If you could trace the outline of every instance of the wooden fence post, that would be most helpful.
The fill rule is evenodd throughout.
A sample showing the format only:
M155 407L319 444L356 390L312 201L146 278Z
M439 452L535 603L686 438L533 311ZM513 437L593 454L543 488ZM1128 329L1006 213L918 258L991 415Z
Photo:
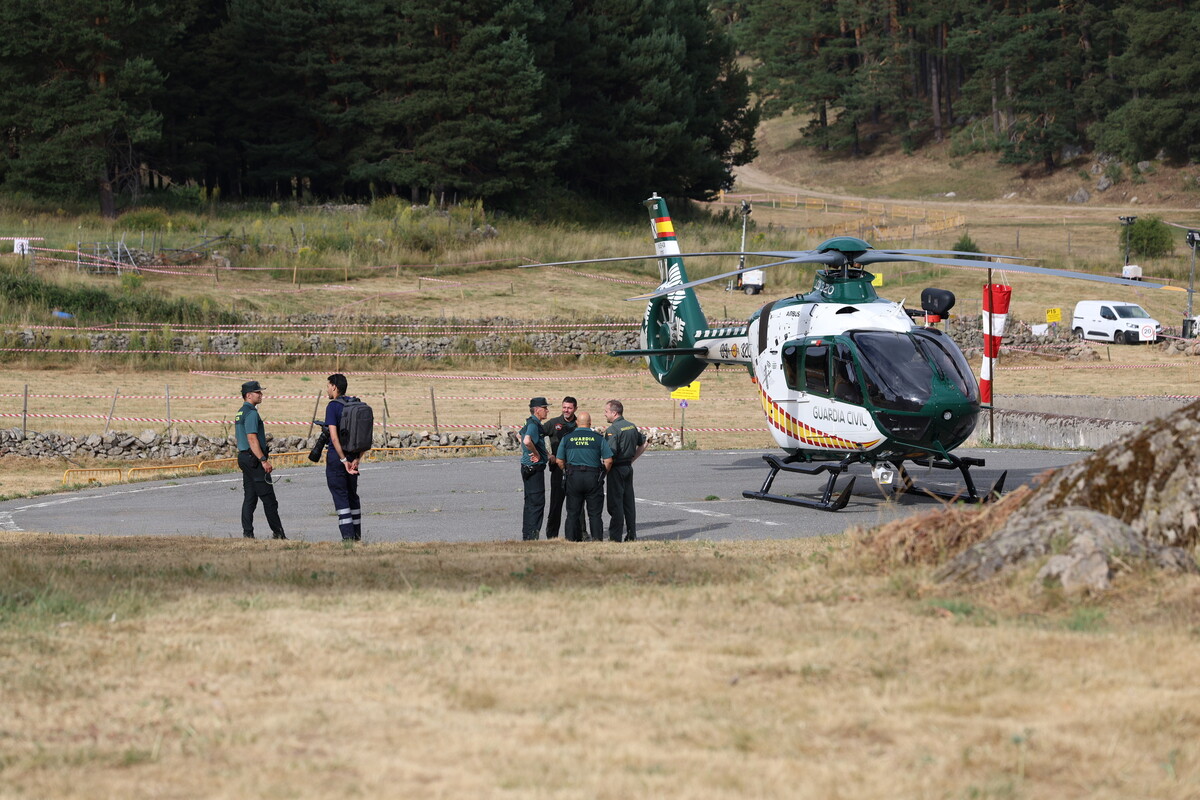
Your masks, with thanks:
M388 417L387 388L387 377L385 373L383 377L383 430L386 444L387 437Z
M119 392L119 387L114 390L113 400L110 407L110 411L106 420L104 431L105 435L108 433L113 415L115 411L115 407Z
M319 406L322 394L323 393L318 392L314 405L314 409L308 432L308 438L311 438L315 423L315 419Z

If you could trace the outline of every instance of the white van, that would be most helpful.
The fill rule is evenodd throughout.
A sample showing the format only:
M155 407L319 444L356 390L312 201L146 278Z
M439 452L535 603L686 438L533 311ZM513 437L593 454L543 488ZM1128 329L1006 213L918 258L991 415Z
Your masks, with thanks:
M1081 339L1131 344L1157 341L1162 331L1162 325L1150 316L1141 306L1132 303L1113 301L1081 301L1076 304L1073 316L1072 327L1076 336Z

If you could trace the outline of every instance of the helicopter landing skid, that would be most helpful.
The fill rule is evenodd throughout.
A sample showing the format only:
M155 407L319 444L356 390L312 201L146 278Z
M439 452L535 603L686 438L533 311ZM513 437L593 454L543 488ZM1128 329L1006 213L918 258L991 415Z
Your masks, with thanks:
M914 464L941 469L958 469L962 475L967 493L932 489L924 486L913 485L905 470L900 466L900 472L908 481L911 487L926 494L939 498L968 503L986 503L998 498L1002 493L1008 471L1003 472L989 491L981 497L978 493L968 469L973 466L984 466L985 460L969 457L958 457L947 453L945 460L928 458L924 459L910 459Z
M847 470L851 462L847 460L834 464L824 464L814 467L803 467L791 462L791 457L783 459L773 454L764 454L762 459L770 465L770 470L759 492L743 491L743 497L828 511L838 511L845 507L851 496L856 478L852 477L839 494L834 498L834 489L838 476ZM811 500L803 498L774 494L770 492L774 479L782 471L814 475L826 472L830 473L820 500Z
M759 492L743 491L743 497L828 511L839 511L846 506L852 494L856 478L852 477L839 494L833 495L837 479L858 459L847 458L835 464L821 464L814 467L800 466L791 460L795 457L782 458L773 454L764 454L763 459L771 468ZM1001 495L1007 475L1006 470L985 495L979 496L969 472L971 466L984 466L984 460L968 457L959 457L948 454L944 459L911 459L915 464L941 469L958 469L963 477L966 493L933 489L916 484L900 462L895 464L899 479L898 491L904 492L916 490L935 497L969 503L986 503ZM820 500L816 500L770 493L773 482L780 471L815 475L828 472L829 476Z

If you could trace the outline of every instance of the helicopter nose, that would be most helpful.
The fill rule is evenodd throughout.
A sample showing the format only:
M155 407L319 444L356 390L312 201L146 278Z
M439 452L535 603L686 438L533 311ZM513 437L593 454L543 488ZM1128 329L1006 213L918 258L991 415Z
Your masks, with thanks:
M934 413L928 432L930 439L934 442L950 448L960 445L975 429L978 419L979 409L975 404L961 403L939 409Z

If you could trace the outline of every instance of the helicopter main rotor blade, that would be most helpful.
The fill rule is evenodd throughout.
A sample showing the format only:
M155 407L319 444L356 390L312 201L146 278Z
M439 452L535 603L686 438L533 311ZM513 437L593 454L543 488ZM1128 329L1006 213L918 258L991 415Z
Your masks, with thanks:
M554 262L546 262L518 265L522 268L530 268L579 265L627 261L650 260L662 260L664 256L656 254L640 255L616 257L593 258ZM739 251L712 251L714 252L688 253L669 256L683 258L697 258L711 256L728 256L757 255L753 253L743 253Z
M873 257L874 253L867 253L856 260L861 264L891 261L919 262L945 266L981 269L998 269L1010 272L1083 280L1150 289L1161 289L1173 291L1186 291L1186 289L1143 281L1064 270L1003 262L989 262L970 259L950 259L915 256L896 255Z
M1015 256L1004 254L997 254L968 251L942 250L910 249L896 249L894 250L873 250L868 252L877 253L921 255L942 255L986 258L996 258L1026 260L1031 260L1033 257Z
M771 263L742 268L713 276L684 283L661 287L654 291L626 299L631 301L648 300L731 277L750 271L788 264L811 263L816 263L839 266L846 262L846 257L840 253L835 252L825 253L809 253ZM763 255L760 253L752 254L747 255Z

